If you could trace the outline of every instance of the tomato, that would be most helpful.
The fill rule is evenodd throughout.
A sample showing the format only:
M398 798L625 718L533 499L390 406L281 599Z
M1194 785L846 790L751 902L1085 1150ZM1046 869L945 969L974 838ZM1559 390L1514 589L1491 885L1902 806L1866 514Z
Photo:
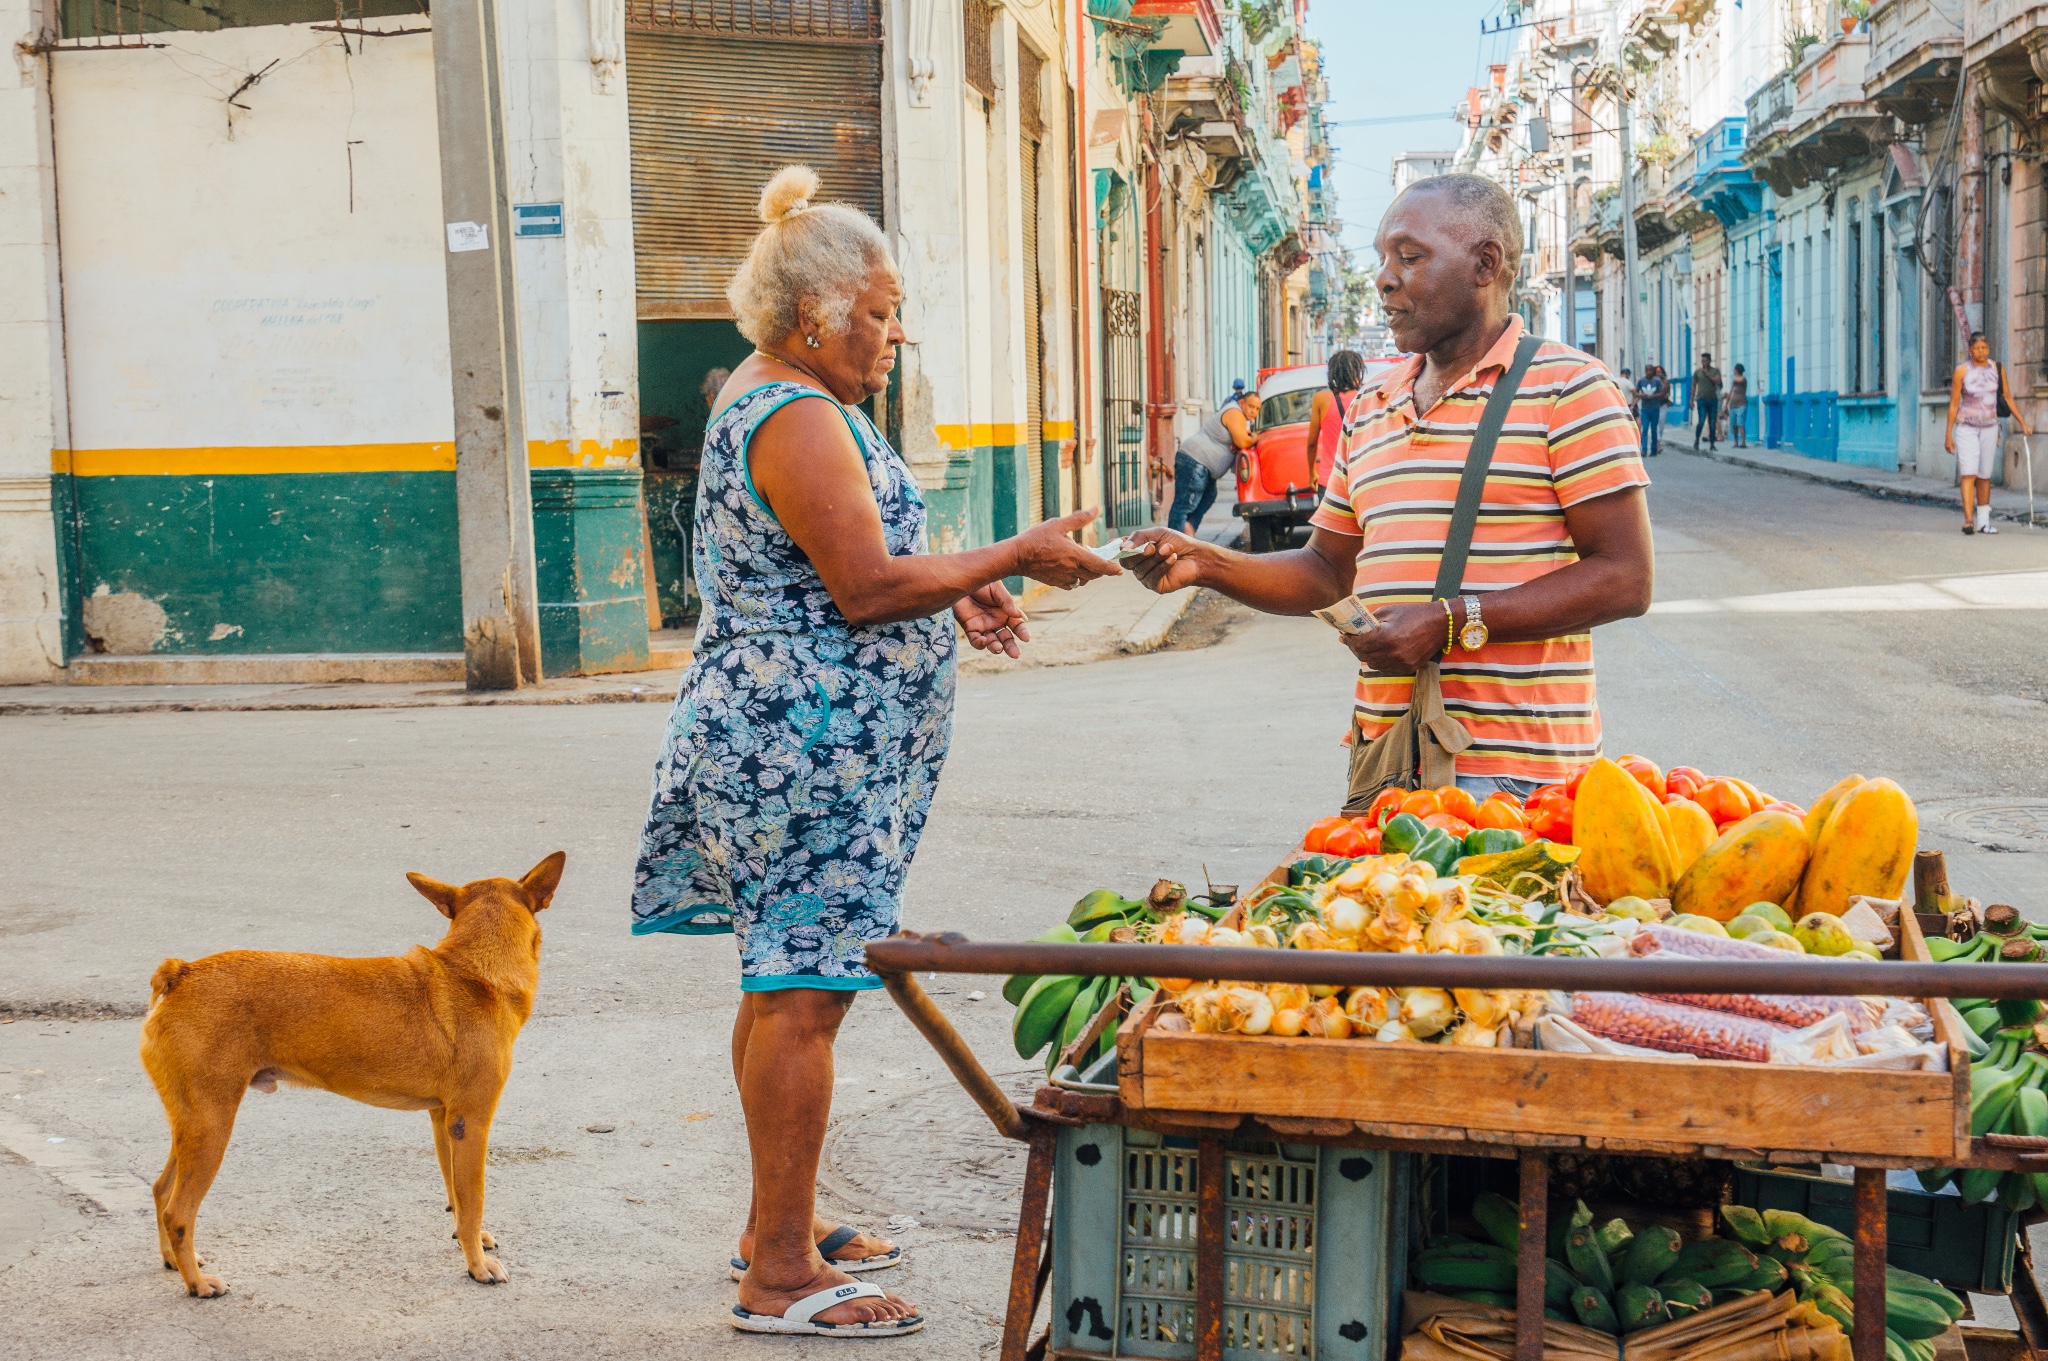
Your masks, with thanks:
M1675 768L1665 774L1666 800L1679 797L1693 799L1703 782L1693 778L1684 768Z
M1571 773L1564 786L1566 793L1575 799L1577 790L1587 771L1590 767L1580 767Z
M1668 781L1672 776L1683 775L1692 780L1696 786L1702 786L1707 783L1710 778L1698 768L1687 765L1672 766L1666 773Z
M1617 763L1648 790L1661 803L1667 792L1666 779L1660 767L1646 758L1635 756L1623 756Z
M1424 826L1443 829L1454 838L1461 840L1474 830L1472 824L1449 813L1438 813L1423 819Z
M1443 812L1470 823L1477 815L1477 802L1470 793L1455 786L1445 786L1436 790Z
M1405 794L1399 811L1423 819L1443 811L1442 803L1436 792L1428 790L1417 790Z
M1549 802L1534 811L1528 831L1533 839L1544 839L1560 844L1572 844L1572 827L1573 803L1567 800Z
M1693 797L1708 813L1718 826L1741 820L1752 811L1748 798L1737 784L1729 779L1716 779L1708 781Z
M1326 842L1328 834L1338 827L1349 825L1346 819L1341 817L1326 817L1315 822L1305 835L1303 841L1303 849L1311 853L1326 853Z
M1328 832L1324 842L1323 853L1337 858L1349 858L1368 854L1366 837L1352 824L1346 822Z
M1362 855L1378 855L1382 853L1382 844L1383 830L1378 827L1370 827L1361 830L1360 835L1364 843L1364 849L1358 853Z
M1523 804L1524 809L1534 812L1539 806L1549 802L1560 800L1569 801L1570 797L1565 786L1561 784L1544 785L1534 791Z
M1367 819L1373 826L1383 828L1385 824L1401 811L1402 802L1406 798L1408 791L1395 788L1382 791L1376 798L1366 815Z
M1528 820L1510 797L1490 797L1479 806L1474 823L1475 828L1526 831L1529 824Z

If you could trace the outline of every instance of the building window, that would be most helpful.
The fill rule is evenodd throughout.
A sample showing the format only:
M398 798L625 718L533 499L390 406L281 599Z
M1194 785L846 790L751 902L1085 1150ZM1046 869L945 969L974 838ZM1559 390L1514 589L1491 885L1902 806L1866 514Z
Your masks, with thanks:
M1872 390L1881 393L1887 390L1886 351L1886 328L1887 300L1885 283L1886 269L1886 251L1883 213L1874 207L1870 220L1869 238L1871 285L1871 346Z
M1862 223L1853 221L1848 224L1847 262L1849 304L1847 310L1849 325L1847 337L1848 353L1847 375L1851 392L1864 392L1864 347L1866 324L1866 307L1864 290L1863 233Z
M966 83L990 103L994 103L995 91L992 33L996 7L988 0L964 0L965 54L964 70Z
M108 38L167 31L211 31L235 27L352 21L370 18L427 14L427 0L263 0L61 0L60 21L64 38Z

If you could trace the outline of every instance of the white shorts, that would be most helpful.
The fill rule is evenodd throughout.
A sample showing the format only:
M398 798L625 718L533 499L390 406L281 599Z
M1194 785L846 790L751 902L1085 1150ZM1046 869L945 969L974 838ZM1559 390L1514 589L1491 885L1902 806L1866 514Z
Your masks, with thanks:
M1954 441L1959 464L1959 476L1991 479L1998 462L2002 446L2001 430L1997 425L1981 426L1958 423L1954 428Z

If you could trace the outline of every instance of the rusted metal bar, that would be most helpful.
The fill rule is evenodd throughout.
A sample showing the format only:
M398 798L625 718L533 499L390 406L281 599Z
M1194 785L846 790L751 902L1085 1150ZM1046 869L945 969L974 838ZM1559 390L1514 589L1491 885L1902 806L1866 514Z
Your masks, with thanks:
M1222 1361L1223 1345L1226 1221L1226 1147L1220 1139L1203 1139L1198 1144L1198 1188L1195 1245L1195 1361Z
M1032 1129L1029 1138L1030 1147L1021 1202L1003 1335L999 1355L1001 1361L1025 1361L1031 1327L1041 1295L1040 1273L1048 1242L1048 1217L1057 1131L1045 1126Z
M1789 956L1783 963L1685 958L1592 959L1118 944L973 943L954 933L923 937L907 933L867 946L867 965L886 978L916 971L980 974L1060 974L1234 979L1250 982L1495 989L1613 990L1623 992L1744 995L1765 991L1786 994L2012 998L2048 996L2048 965L1881 962L1850 962Z
M1519 1235L1518 1246L1515 1361L1543 1361L1548 1191L1548 1154L1541 1150L1526 1150L1519 1156Z
M962 1086L1006 1137L1024 1139L1030 1136L1030 1126L1014 1101L999 1088L949 1021L923 990L912 973L883 974L884 985L905 1015L935 1049Z
M1855 1361L1885 1361L1886 1351L1886 1257L1888 1245L1888 1206L1885 1170L1859 1166L1854 1173L1854 1326L1851 1349Z

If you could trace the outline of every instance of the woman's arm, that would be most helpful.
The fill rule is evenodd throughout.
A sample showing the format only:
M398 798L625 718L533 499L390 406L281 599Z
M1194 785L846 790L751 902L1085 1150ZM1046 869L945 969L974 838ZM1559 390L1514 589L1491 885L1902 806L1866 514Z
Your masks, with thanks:
M1945 450L1951 454L1955 453L1953 435L1954 428L1957 422L1964 381L1964 367L1958 366L1953 373L1945 433Z
M927 617L1008 576L1023 575L1055 586L1070 587L1098 576L1120 574L1121 569L1066 537L1091 522L1096 512L1087 511L1046 522L1001 543L951 554L890 555L865 463L841 412L828 399L792 401L766 418L754 434L747 453L748 472L755 492L815 567L836 605L852 624L865 626Z
M2010 389L2005 368L2000 363L1998 371L2001 388L2006 402L2023 434L2031 436L2032 431Z
M1320 447L1319 442L1320 431L1326 415L1334 404L1334 399L1328 388L1317 392L1313 398L1307 433L1307 447L1312 453Z

